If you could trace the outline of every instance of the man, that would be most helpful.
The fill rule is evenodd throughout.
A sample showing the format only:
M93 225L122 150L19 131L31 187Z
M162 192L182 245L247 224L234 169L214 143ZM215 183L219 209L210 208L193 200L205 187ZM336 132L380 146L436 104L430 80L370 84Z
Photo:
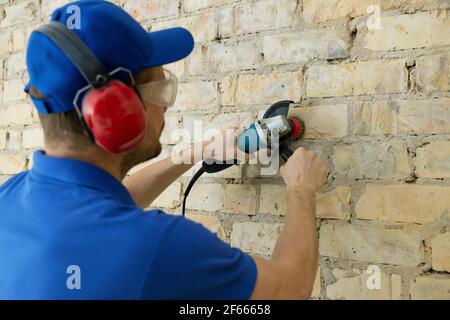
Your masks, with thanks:
M143 88L142 96L147 124L145 135L137 147L130 151L118 154L109 152L91 141L72 104L76 92L86 86L86 82L64 53L46 36L34 32L31 36L27 51L27 64L31 81L26 89L38 109L45 136L45 150L33 154L33 168L10 179L0 187L0 299L307 299L310 295L317 270L318 256L315 220L315 193L323 185L326 169L324 164L311 152L299 148L280 172L287 186L287 213L285 225L270 260L250 256L228 245L202 226L179 216L169 215L158 210L143 212L169 185L190 168L193 164L174 164L170 158L151 165L125 179L126 172L136 165L158 156L161 151L159 140L164 124L164 114L168 106L159 105L146 98L146 86L162 79L167 73L161 66L185 58L193 49L193 38L185 29L177 28L149 34L130 16L120 8L108 2L89 0L74 3L81 9L81 28L72 30L110 71L121 65L134 73L137 86ZM69 16L66 5L53 13L51 20L66 24ZM200 149L211 142L200 143Z

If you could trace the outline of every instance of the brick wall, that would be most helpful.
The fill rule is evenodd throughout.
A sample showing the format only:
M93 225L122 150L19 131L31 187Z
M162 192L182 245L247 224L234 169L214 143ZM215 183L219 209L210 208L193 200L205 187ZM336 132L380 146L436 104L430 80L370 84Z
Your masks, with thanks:
M306 121L308 131L299 145L315 150L329 165L331 171L326 187L317 198L317 225L320 237L320 270L312 296L322 299L393 299L450 298L450 0L172 0L168 1L118 0L121 5L152 31L172 26L184 26L191 30L197 42L193 53L187 60L168 66L181 78L180 91L176 106L167 115L167 129L162 138L166 156L177 143L170 132L180 127L191 130L195 121L202 120L205 128L245 125L253 121L271 104L284 98L296 101L293 113ZM224 239L250 253L269 257L282 226L286 209L284 184L278 176L261 176L257 166L243 166L202 178L191 194L188 204L190 217L204 224ZM52 9L67 1L41 0L0 0L0 182L30 166L30 154L43 143L37 117L23 92L24 50L27 37L32 29L47 19ZM171 212L179 213L182 192L193 173L191 169L153 204ZM367 285L369 265L380 269L380 289L370 290ZM381 14L379 20L372 14L378 8Z

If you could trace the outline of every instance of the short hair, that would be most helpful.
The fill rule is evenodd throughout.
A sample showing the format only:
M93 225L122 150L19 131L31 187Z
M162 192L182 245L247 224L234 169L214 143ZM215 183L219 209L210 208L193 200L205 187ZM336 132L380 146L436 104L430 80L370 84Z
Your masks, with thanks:
M77 112L75 110L67 112L62 112L47 114L39 114L40 121L43 129L45 141L47 145L53 146L61 144L67 144L73 147L80 146L86 146L86 142L88 141L88 135L81 121L78 116ZM29 92L30 96L37 99L45 99L46 97L36 88L31 85Z

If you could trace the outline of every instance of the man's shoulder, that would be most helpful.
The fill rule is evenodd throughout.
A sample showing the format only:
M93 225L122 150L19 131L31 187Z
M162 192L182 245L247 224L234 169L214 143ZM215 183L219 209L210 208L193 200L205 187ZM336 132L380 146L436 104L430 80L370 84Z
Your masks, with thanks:
M14 186L21 182L26 178L29 173L29 171L24 171L11 177L0 184L0 193L3 191L11 189Z

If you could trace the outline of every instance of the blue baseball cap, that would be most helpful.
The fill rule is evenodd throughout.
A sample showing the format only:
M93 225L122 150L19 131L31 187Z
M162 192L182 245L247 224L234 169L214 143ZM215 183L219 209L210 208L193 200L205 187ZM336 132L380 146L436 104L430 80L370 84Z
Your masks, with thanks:
M172 63L187 57L192 52L194 45L194 39L190 32L183 28L172 28L154 32L147 32L136 20L120 7L110 2L99 0L84 0L68 4L54 11L51 16L51 20L67 25L74 21L74 14L79 13L79 28L70 28L87 46L105 66L106 70L110 72L120 67L128 69L134 74L146 68ZM38 111L43 114L74 111L73 101L77 92L88 84L76 67L57 45L43 33L33 32L30 37L27 48L26 61L30 80L24 89L28 94L30 86L36 87L45 97L45 99L31 98ZM130 77L126 74L119 73L113 77L123 81L128 81Z

